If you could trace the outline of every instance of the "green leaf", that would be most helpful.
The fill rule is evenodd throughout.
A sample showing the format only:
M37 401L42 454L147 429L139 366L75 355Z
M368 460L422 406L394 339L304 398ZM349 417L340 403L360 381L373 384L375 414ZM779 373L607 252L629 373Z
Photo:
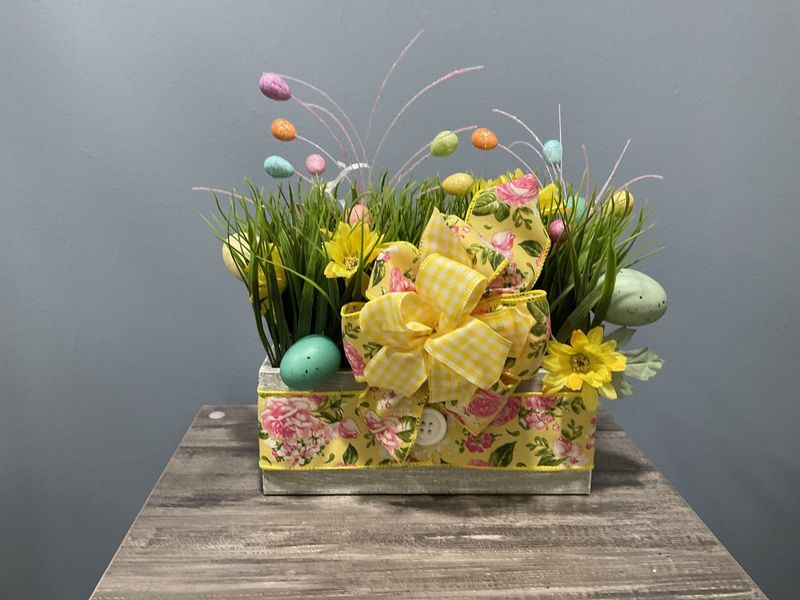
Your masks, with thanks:
M350 465L355 464L358 460L358 453L356 449L352 444L348 444L347 448L343 455L343 461L345 465Z
M376 284L382 280L385 274L385 263L381 260L377 260L374 265L372 277L372 284Z
M395 434L404 442L409 443L413 440L414 430L406 430L404 431L399 431Z
M615 388L618 397L628 397L633 395L633 389L631 385L624 377L622 372L613 372L611 384Z
M325 462L325 464L327 464L331 462L335 459L335 454L333 453L331 453Z
M510 214L510 209L508 205L502 203L498 203L497 207L494 212L496 220L499 222L501 222L508 218Z
M494 203L495 205L495 199L493 194L489 193L484 193L479 196L475 202L472 212L473 215L478 216L485 216L495 212Z
M320 410L319 415L324 421L328 423L332 423L339 420L336 416L326 411Z
M624 347L631 339L636 330L635 329L623 326L612 331L605 335L605 341L613 340L617 342L617 350L621 351Z
M489 461L493 466L502 467L508 466L512 461L516 442L511 442L502 445L492 452L489 458Z
M538 463L539 466L557 466L564 462L565 458L556 459L553 454L548 454L541 456L541 457Z
M536 258L540 256L542 251L542 246L537 242L533 240L524 240L519 243L520 247L530 256Z
M624 375L642 381L646 381L655 375L661 370L664 361L658 356L647 348L632 350L623 352L627 359L627 365L624 371Z

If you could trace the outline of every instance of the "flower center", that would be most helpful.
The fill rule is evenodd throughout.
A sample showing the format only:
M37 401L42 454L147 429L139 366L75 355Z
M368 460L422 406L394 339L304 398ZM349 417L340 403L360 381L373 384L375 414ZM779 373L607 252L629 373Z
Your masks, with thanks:
M573 371L580 373L585 373L589 371L590 366L590 362L588 357L584 354L580 353L576 353L570 357L570 365Z
M353 270L357 269L360 260L356 257L348 256L344 258L344 264L345 268L349 270Z

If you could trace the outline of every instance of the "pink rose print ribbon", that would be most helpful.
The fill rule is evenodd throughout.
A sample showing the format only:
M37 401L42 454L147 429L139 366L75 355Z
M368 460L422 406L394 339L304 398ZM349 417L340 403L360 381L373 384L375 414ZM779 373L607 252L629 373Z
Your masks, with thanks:
M417 421L426 403L440 407L476 435L495 419L520 381L533 377L540 365L545 343L546 294L540 290L529 291L539 275L551 243L536 206L538 190L533 174L483 192L472 201L465 220L434 210L418 246L399 241L385 249L376 260L366 294L369 302L348 304L341 310L345 353L357 379L370 385L369 428L393 456L403 456L416 437L416 431L405 441L383 432L383 419L403 417L406 424ZM387 391L415 401L382 406L379 400Z

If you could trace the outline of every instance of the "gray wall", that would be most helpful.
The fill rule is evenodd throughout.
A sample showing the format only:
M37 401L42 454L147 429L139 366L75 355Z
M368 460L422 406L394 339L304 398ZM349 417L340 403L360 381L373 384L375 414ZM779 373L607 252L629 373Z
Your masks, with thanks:
M486 70L438 88L402 119L382 157L387 166L398 162L441 129L481 122L508 140L517 132L488 109L498 105L525 118L544 138L556 135L556 103L563 104L567 169L578 176L581 142L588 146L595 175L605 176L627 136L634 140L620 177L657 170L666 180L636 187L638 199L650 198L659 226L651 242L668 247L647 266L670 292L671 306L666 318L637 335L667 358L666 368L656 382L639 386L637 396L608 407L771 598L793 598L800 580L797 560L798 424L797 360L800 202L797 197L799 12L797 3L506 3L350 2L339 8L324 3L5 2L0 20L0 243L0 596L18 599L87 597L197 409L205 403L253 403L256 370L263 357L243 292L219 263L219 249L198 214L211 212L210 198L190 191L191 185L237 186L246 175L268 186L260 164L278 145L266 133L271 118L288 116L314 139L328 140L294 103L268 103L255 86L261 70L279 70L316 82L365 124L376 88L399 49L424 25L425 33L387 90L378 125L385 125L408 95L453 67L484 63ZM453 158L430 164L421 173L471 168L490 174L511 165L499 152L480 154L465 145ZM279 149L299 164L307 150L297 143Z

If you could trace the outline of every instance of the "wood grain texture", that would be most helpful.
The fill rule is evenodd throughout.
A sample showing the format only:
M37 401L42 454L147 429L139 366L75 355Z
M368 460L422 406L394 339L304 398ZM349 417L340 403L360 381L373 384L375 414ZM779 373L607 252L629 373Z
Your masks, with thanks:
M93 593L92 600L225 600L295 598L430 598L685 599L738 599L765 598L744 571L622 430L603 412L599 417L597 463L590 496L262 496L257 465L254 406L203 407ZM222 410L226 417L211 421L209 413Z

